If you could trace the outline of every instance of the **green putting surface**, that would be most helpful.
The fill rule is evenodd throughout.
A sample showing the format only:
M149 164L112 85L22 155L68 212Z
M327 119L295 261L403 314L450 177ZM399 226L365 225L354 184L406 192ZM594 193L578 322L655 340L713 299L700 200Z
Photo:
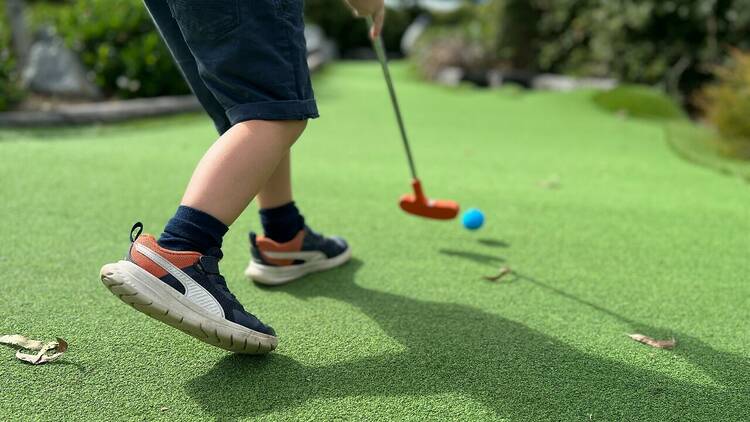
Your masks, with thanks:
M0 131L0 287L0 334L21 333L34 338L65 338L71 346L63 360L37 368L14 360L12 349L0 348L0 407L5 418L57 420L312 419L583 420L682 420L722 421L750 419L750 263L750 186L680 159L665 142L663 125L656 121L625 119L598 110L589 93L528 93L438 88L412 79L404 66L396 66L394 75L426 194L482 209L488 219L480 231L468 232L457 222L432 222L405 215L397 207L398 197L409 190L408 172L379 67L371 63L333 65L314 81L323 118L313 121L293 151L296 198L313 229L343 236L352 244L355 259L343 268L276 288L261 288L244 279L248 230L260 226L253 206L235 224L226 239L222 269L235 296L280 334L279 349L267 357L232 356L142 315L110 295L98 279L99 266L124 256L132 223L143 220L147 232L158 233L176 207L195 163L216 136L207 117L192 116L111 127L37 132ZM628 339L628 332L678 340L675 350L657 350ZM509 265L517 274L493 283L481 278Z

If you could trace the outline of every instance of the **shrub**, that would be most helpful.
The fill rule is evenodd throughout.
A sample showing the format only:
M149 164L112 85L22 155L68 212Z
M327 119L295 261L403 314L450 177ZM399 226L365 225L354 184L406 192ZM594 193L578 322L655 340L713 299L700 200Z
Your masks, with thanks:
M34 19L37 25L51 23L69 47L78 54L86 67L91 71L96 85L107 95L113 95L124 98L187 94L189 90L165 45L161 40L141 0L73 0L70 4L54 5L41 3L34 6Z
M538 52L538 29L536 24L540 18L540 11L534 7L533 2L520 0L493 0L480 7L478 14L479 19L482 23L482 37L491 58L511 68L525 70L531 70L537 68L536 59Z
M701 0L667 1L622 0L618 1L584 0L491 0L481 15L494 58L499 61L510 61L514 67L526 70L575 74L591 76L613 76L627 82L663 85L672 95L690 94L711 78L710 65L719 63L728 55L728 46L750 47L750 5L748 0L705 1Z
M11 44L11 38L4 7L0 7L0 111L7 110L23 98L23 92L19 86L15 60L12 53Z
M750 159L750 54L737 51L733 51L732 60L728 65L715 69L717 82L705 88L699 98L699 102L704 110L706 119L716 128L721 136L719 142L722 153L739 158Z
M477 23L473 21L462 23L431 27L421 36L416 47L412 53L417 69L422 76L428 79L435 79L445 67L459 67L470 77L484 72L489 65L486 61L487 56L483 41L480 36L480 29Z
M611 90L595 94L593 98L595 104L607 111L618 113L624 113L629 116L640 118L653 119L662 119L669 120L686 118L685 114L678 104L671 98L662 91L649 86L637 85L622 85Z

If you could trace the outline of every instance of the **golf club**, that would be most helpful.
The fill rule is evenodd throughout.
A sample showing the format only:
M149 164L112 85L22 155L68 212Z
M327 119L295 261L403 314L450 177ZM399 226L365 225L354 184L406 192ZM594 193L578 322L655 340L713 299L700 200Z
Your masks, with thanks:
M413 194L404 194L400 200L400 207L407 213L427 218L445 220L455 218L459 211L459 204L450 200L435 200L427 198L422 190L421 183L417 175L413 158L399 106L389 70L384 46L381 36L379 35L371 40L382 69L385 79L407 157L412 179ZM371 17L367 18L368 27L372 27L373 22Z

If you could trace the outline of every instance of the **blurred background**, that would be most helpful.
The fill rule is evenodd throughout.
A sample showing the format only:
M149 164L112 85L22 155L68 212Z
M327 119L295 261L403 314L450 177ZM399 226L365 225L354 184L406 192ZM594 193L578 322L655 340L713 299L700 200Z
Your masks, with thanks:
M436 84L453 85L469 84L483 90L511 84L528 89L570 90L582 87L610 91L602 104L623 113L654 115L682 114L713 128L718 135L712 141L724 156L750 160L750 0L611 0L488 0L475 2L454 0L390 0L383 38L392 57L405 58L418 76ZM190 94L140 0L5 0L0 14L0 111L43 111L67 102L84 102L185 95ZM355 19L341 0L307 0L305 6L310 67L316 71L335 59L373 59L363 20Z

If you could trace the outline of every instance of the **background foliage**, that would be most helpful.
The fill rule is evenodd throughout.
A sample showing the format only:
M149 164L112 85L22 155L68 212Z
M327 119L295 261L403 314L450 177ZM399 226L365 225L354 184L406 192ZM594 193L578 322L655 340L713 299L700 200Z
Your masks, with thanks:
M729 65L719 68L715 71L718 82L710 85L705 89L699 100L705 112L705 117L720 132L719 147L722 153L739 158L750 159L750 54L734 51L732 55L733 59Z
M479 17L484 20L492 55L498 59L510 61L514 66L539 71L598 76L612 76L624 81L660 85L667 89L673 96L689 96L711 78L711 67L725 60L730 47L750 49L750 0L701 0L661 1L628 0L610 1L588 0L494 0Z
M18 76L15 69L16 65L15 59L12 53L10 39L10 30L7 24L7 20L4 7L0 7L0 111L6 110L22 99L23 95L22 91L18 87Z
M40 3L34 6L32 15L36 26L52 24L69 47L78 53L84 64L92 73L94 82L105 94L125 98L185 94L189 91L167 48L161 40L141 0L74 0L63 5Z

